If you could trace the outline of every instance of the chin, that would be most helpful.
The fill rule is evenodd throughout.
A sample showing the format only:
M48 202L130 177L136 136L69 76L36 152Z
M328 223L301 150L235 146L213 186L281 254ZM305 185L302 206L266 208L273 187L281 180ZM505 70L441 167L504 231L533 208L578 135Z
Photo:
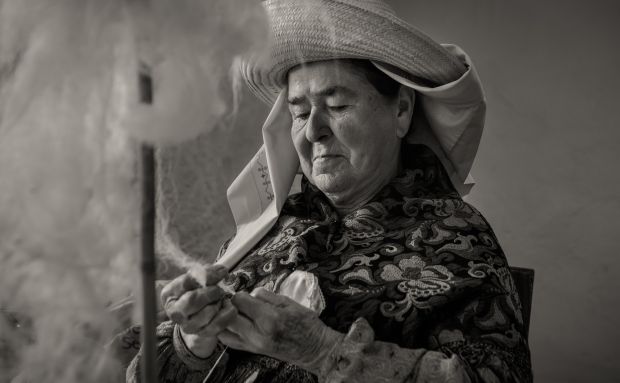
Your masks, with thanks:
M344 177L337 175L327 173L329 174L321 174L313 177L313 182L315 186L325 194L329 194L340 193L348 189L348 183Z

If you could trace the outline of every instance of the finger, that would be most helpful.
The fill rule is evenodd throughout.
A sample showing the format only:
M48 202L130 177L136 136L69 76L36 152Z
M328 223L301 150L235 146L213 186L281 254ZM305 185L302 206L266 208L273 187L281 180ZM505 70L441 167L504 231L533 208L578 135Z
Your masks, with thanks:
M212 286L217 284L223 279L229 275L228 269L225 265L217 264L219 265L214 265L210 267L206 276L205 285L208 286Z
M166 286L172 282L172 280L156 280L155 283L156 292L158 292L160 296Z
M245 292L239 292L231 299L232 303L239 311L241 313L250 318L254 320L271 312L272 308L268 307L266 303L253 297L249 294Z
M188 317L188 318L181 326L184 332L191 334L195 334L200 333L203 328L209 324L220 310L222 306L221 301L219 301L213 304L208 305L198 312Z
M231 322L235 317L239 315L236 307L231 304L229 300L224 300L222 305L222 309L212 318L211 322L201 328L199 334L210 336L216 335L225 329Z
M224 330L217 335L218 340L225 345L231 348L244 351L252 351L247 348L247 344L235 333L227 330Z
M203 286L212 286L217 284L217 283L228 275L228 269L223 265L198 265L190 269L189 274Z
M190 316L197 313L208 305L213 304L221 300L224 295L224 291L217 287L210 286L210 287L189 291L176 300L168 301L168 303L165 307L167 313L172 320L178 323L183 323L188 320Z
M193 290L201 287L194 278L191 277L187 274L183 274L173 280L165 286L162 290L160 297L164 307L171 301L175 300L181 297L185 292Z
M252 296L261 301L267 303L277 306L284 306L289 305L292 303L296 303L295 301L283 295L278 294L274 293L269 290L262 287L260 287L253 290L251 294Z
M247 317L243 315L238 315L231 320L225 330L231 331L240 336L240 338L248 340L257 332L256 328L251 320Z
M171 281L172 280L170 280L156 280L155 282L156 296L160 297L160 299L157 303L157 310L158 312L163 310L163 303L162 298L161 300L163 290L167 284L168 285Z

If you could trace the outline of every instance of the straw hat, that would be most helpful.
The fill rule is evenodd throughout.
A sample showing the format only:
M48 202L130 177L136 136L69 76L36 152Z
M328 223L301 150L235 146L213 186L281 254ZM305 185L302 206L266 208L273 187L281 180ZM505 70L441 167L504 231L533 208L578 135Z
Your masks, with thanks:
M468 56L458 47L451 45L440 45L396 16L393 10L381 0L268 0L263 3L270 19L273 36L271 48L263 54L240 62L239 68L242 76L253 93L273 107L262 129L264 144L231 185L227 193L229 202L237 227L237 233L218 262L230 267L234 266L268 231L278 219L282 207L290 191L300 164L290 134L292 122L287 103L287 74L290 69L302 63L335 59L367 59L387 75L416 92L416 104L412 128L405 139L412 143L422 143L431 148L441 161L457 191L465 196L474 184L469 172L473 163L484 126L485 100L478 76Z
M241 68L243 76L251 90L260 98L272 105L285 83L288 71L301 63L334 59L364 59L380 62L396 68L421 85L441 85L458 79L467 69L463 63L432 39L396 16L393 10L381 0L266 0L264 5L270 18L273 35L271 51L265 56L244 63Z

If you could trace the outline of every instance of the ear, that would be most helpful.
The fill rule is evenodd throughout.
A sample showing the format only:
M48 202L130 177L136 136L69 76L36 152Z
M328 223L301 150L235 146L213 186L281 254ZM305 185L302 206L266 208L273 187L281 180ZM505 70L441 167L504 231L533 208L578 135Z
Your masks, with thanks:
M398 96L397 105L397 136L400 138L404 138L408 131L410 127L415 103L415 91L412 89L403 85L401 85Z

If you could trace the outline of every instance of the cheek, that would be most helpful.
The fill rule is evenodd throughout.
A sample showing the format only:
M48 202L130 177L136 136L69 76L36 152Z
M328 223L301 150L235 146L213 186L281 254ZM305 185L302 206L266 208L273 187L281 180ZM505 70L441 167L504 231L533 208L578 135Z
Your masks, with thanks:
M337 139L343 148L348 152L349 156L353 159L358 156L362 156L368 154L368 150L372 150L375 146L381 146L382 143L387 141L385 133L377 130L376 121L356 119L338 125Z
M342 125L339 131L339 140L348 151L351 165L358 169L378 166L377 161L381 161L387 153L397 150L397 140L394 131L386 128L390 122L381 120L367 115L365 120L361 119L354 121L346 125Z
M293 143L301 164L303 170L305 174L306 171L311 169L311 144L305 137L303 130L301 130L296 132L292 130L291 136Z

